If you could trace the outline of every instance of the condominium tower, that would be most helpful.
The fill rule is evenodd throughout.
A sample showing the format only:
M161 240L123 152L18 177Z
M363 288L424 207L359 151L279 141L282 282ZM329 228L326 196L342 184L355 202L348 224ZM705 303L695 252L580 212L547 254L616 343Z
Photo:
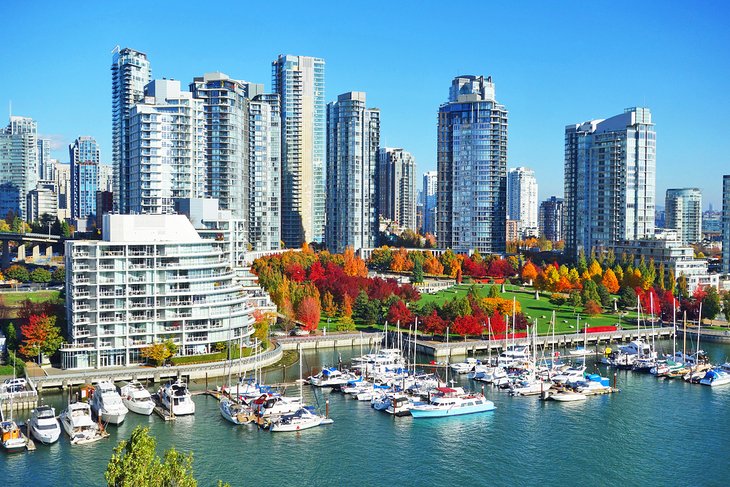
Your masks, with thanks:
M263 92L263 85L236 80L220 72L213 72L194 79L189 88L196 98L203 100L206 144L206 168L205 181L206 197L218 199L221 209L230 210L234 218L243 219L248 226L249 181L248 166L247 107L249 99Z
M130 112L128 121L129 129L129 181L127 206L131 214L162 214L175 212L174 198L195 198L204 196L206 179L205 168L206 142L202 100L194 98L192 92L181 92L179 80L154 80L145 87L145 96Z
M484 254L504 252L506 235L507 135L507 109L495 100L495 88L490 76L457 76L452 82L448 101L440 106L438 121L437 159L438 181L437 238L439 247L465 253L475 249Z
M96 193L99 187L99 175L100 153L99 146L94 138L89 136L81 136L76 139L73 144L69 145L69 152L71 176L71 217L78 220L84 220L96 215Z
M325 61L319 58L281 54L272 64L272 84L274 92L278 93L281 101L282 197L282 240L287 247L298 247L304 242L322 242L324 236L325 210L326 107L325 100Z
M725 274L730 274L730 175L725 175L723 178L723 191L722 232L722 239L723 243L722 250L722 272Z
M509 170L508 174L507 193L507 218L518 222L518 231L521 237L537 236L539 232L538 229L538 187L534 172L533 170L523 167L518 167Z
M538 215L538 224L540 236L550 241L557 242L565 239L564 230L564 199L553 196L540 204Z
M381 148L378 157L378 208L380 216L396 222L400 227L416 230L416 191L415 187L416 175L416 169L415 158L408 152L400 148Z
M625 240L633 240L654 236L655 188L655 133L650 110L646 108L628 108L623 113L604 120L592 120L580 124L568 125L565 129L565 195L566 255L576 258L580 250L605 249Z
M423 223L422 234L427 234L436 235L436 217L437 195L437 171L426 171L423 176L422 200L423 208Z
M677 229L681 242L686 245L699 242L702 237L702 196L701 191L697 188L681 188L677 189L667 189L665 201L665 206L666 228Z
M377 241L378 222L377 201L377 162L379 146L380 118L379 109L366 109L366 96L364 92L350 92L338 96L338 101L327 104L327 213L326 242L329 249L334 252L342 252L348 245L356 249L374 247Z
M9 211L23 219L30 219L26 208L28 193L36 188L38 180L38 159L37 126L33 119L25 117L11 116L8 126L0 130L0 217L5 217Z
M130 173L128 151L129 147L128 132L128 118L133 106L143 98L145 85L151 80L150 62L144 53L128 48L120 49L118 45L114 50L111 69L112 73L112 163L114 170L114 185L113 190L116 210L122 213L129 213L129 200L128 193Z

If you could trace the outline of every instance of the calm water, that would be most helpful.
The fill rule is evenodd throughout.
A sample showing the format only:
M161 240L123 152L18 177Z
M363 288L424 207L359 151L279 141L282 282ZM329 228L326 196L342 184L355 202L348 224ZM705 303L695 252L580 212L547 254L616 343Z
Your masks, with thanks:
M154 415L148 418L130 413L122 426L110 426L111 439L88 445L71 447L65 435L50 448L39 444L36 452L12 455L0 454L0 485L30 485L36 487L60 485L104 485L103 474L112 449L120 439L127 438L137 424L149 425L161 451L174 445L178 450L195 452L194 468L201 485L214 485L218 478L236 485L393 485L397 486L478 485L728 485L730 474L730 385L715 388L686 384L682 381L659 381L651 376L618 371L618 383L623 392L578 403L541 402L534 398L514 398L488 387L487 394L498 407L494 412L463 417L416 421L375 412L370 406L335 393L325 393L331 402L332 425L291 434L273 434L248 426L234 426L221 418L214 398L196 396L196 414L167 424ZM334 363L338 352L346 359L359 353L359 349L305 354L305 368ZM714 362L726 361L730 347L710 344L704 347ZM58 394L45 397L60 412L65 400ZM297 366L287 369L286 380L298 377ZM281 381L280 372L267 375L266 382ZM305 396L314 403L311 389L305 388Z

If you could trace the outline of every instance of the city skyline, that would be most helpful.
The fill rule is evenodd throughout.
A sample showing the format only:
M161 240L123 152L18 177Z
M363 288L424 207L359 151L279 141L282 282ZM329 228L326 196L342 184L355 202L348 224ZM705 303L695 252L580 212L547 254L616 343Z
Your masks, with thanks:
M440 12L426 5L421 13L404 6L391 7L389 13L406 21L411 36L405 41L382 26L373 31L373 46L347 35L351 28L333 23L334 11L324 6L310 11L292 7L285 15L307 19L305 31L297 33L282 31L278 37L263 35L275 25L265 20L253 27L265 41L211 48L212 41L182 36L169 43L172 32L158 25L155 30L125 20L118 6L101 15L104 7L92 5L74 14L73 22L82 23L89 32L54 35L58 27L43 18L27 21L31 13L14 4L0 8L13 20L1 36L9 48L0 55L0 63L13 67L0 82L0 103L13 105L12 112L38 121L39 135L51 137L54 157L66 163L63 149L81 133L98 139L104 165L112 161L108 55L115 45L128 46L146 53L153 61L153 78L174 78L186 83L199 73L220 70L235 78L263 84L270 93L271 60L280 54L316 56L327 60L326 103L335 100L338 93L359 89L368 92L371 105L382 109L382 145L407 147L419 162L418 176L436 167L436 118L443 84L457 75L489 73L500 86L500 101L511 109L508 167L527 166L534 169L540 186L539 199L562 195L562 128L573 121L590 119L597 113L613 113L631 106L648 106L655 115L661 148L657 155L657 194L673 187L692 186L702 189L704 205L720 207L722 186L712 183L721 176L730 144L722 137L722 115L730 102L711 93L720 93L730 68L730 39L720 23L725 6L698 5L689 7L679 3L658 13L647 4L632 9L632 16L651 16L653 24L647 33L653 55L640 57L637 74L611 68L631 51L634 40L610 35L594 38L590 32L618 33L621 8L602 9L591 15L564 5L530 5L534 19L561 16L572 28L557 33L550 23L520 17L518 9L489 5L489 12L503 20L495 27L510 45L481 55L476 49L451 50L432 33ZM565 53L581 43L602 51L601 59L575 61ZM27 79L54 72L54 84L44 92L22 89ZM679 83L683 100L704 123L697 127L685 124L684 111L677 103ZM404 97L392 80L416 74L419 82ZM49 56L40 40L49 36L55 37L54 48L68 53L64 56ZM62 19L68 15L63 5L48 4L48 18ZM685 165L703 164L706 170L677 176ZM542 40L539 45L526 44L518 35L528 32ZM355 22L367 24L375 13L367 9ZM691 139L709 140L713 143L691 146L681 141ZM78 83L69 73L82 70L85 83ZM676 55L687 61L682 72L676 71ZM702 39L703 51L699 51L689 39ZM381 49L396 39L400 49ZM312 35L327 25L327 36ZM82 42L87 35L94 35L95 43ZM150 15L163 6L147 6ZM465 43L478 34L465 33ZM28 28L21 37L16 25Z

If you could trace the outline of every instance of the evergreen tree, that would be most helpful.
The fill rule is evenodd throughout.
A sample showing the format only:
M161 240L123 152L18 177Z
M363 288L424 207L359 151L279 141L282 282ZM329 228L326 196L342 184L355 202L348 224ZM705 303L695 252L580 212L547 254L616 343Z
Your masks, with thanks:
M424 273L423 268L422 259L414 260L414 265L411 278L411 282L416 284L424 282Z

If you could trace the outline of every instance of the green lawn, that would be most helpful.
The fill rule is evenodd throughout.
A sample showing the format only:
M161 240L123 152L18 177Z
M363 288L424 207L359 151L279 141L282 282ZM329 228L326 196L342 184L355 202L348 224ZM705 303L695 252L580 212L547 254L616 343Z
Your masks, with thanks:
M500 297L510 300L514 297L520 304L523 313L533 321L537 318L538 326L538 333L543 334L551 333L550 322L553 310L556 311L555 333L570 333L576 331L577 316L570 305L564 305L559 307L549 302L549 294L541 294L540 299L536 301L533 289L512 285L505 285L505 293L499 293ZM623 318L617 314L607 313L593 317L580 316L580 328L584 327L586 323L590 326L601 326L618 325L620 319L620 325L625 328L635 327L636 317L636 312L629 311ZM442 305L445 301L466 296L471 285L461 284L434 294L424 294L419 301L419 305L432 302ZM491 284L476 284L479 297L487 297Z
M32 302L36 303L55 300L60 296L60 291L54 290L50 290L46 291L18 292L6 292L0 293L0 305L10 307L15 307L20 305L24 300L28 299Z

